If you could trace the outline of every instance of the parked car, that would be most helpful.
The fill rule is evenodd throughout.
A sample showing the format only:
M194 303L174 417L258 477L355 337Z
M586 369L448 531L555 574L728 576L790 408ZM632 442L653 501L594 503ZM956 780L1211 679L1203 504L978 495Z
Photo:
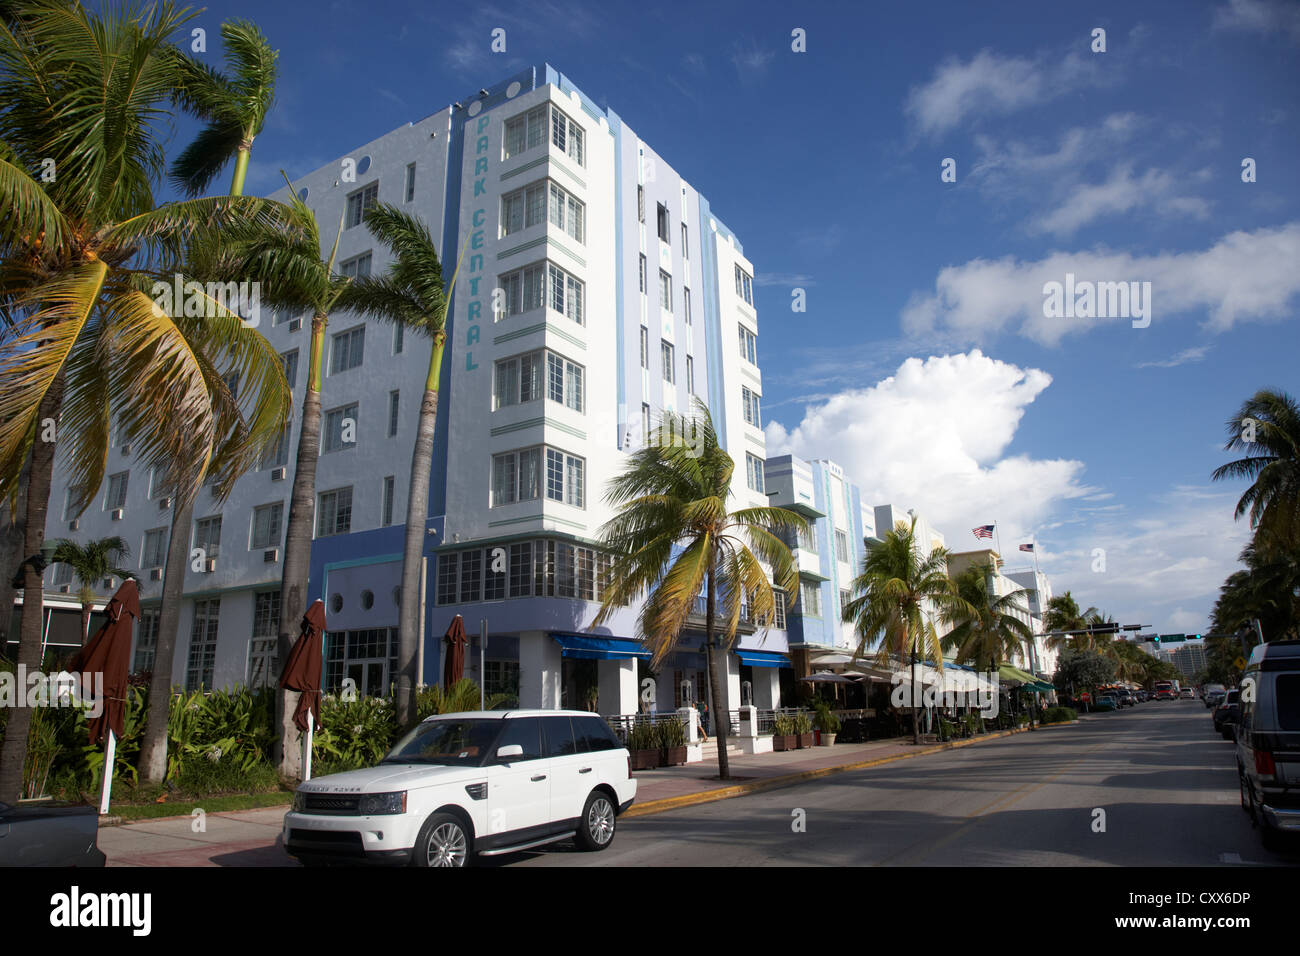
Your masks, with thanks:
M1100 695L1092 705L1093 711L1116 711L1120 708L1118 700L1114 695Z
M1183 688L1180 692L1179 697L1182 699L1190 700L1195 699L1195 692L1190 688Z
M1213 723L1215 732L1220 734L1224 739L1231 740L1233 733L1233 726L1238 720L1240 691L1235 689L1227 691L1224 701L1216 707L1213 713Z
M1204 692L1203 701L1207 709L1212 709L1222 702L1226 694L1226 688L1222 685L1207 685Z
M1276 848L1282 833L1300 833L1300 642L1290 641L1258 645L1252 652L1241 685L1252 689L1241 704L1237 740L1237 759L1242 805L1250 814L1267 848Z
M94 806L72 806L54 803L17 806L0 803L0 866L49 866L104 867L106 862L105 854L97 847L98 808Z
M1136 706L1137 700L1130 690L1122 690L1115 694L1119 706L1124 707L1129 707Z
M594 713L573 711L496 711L458 713L427 718L402 738L377 767L324 776L301 784L282 826L286 850L306 865L350 860L428 866L465 866L475 857L520 851L571 837L585 851L605 850L614 840L617 816L629 807L637 794L628 752L606 722Z

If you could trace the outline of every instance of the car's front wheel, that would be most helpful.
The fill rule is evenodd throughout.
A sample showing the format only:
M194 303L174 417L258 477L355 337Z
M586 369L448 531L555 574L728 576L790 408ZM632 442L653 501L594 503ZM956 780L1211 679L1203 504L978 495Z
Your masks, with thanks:
M576 837L576 841L579 848L586 851L598 851L606 849L612 842L616 829L616 809L612 801L605 792L597 790L590 794L584 807Z
M463 867L469 864L471 849L471 840L462 821L452 814L436 813L425 822L416 841L412 862L414 866L429 867Z

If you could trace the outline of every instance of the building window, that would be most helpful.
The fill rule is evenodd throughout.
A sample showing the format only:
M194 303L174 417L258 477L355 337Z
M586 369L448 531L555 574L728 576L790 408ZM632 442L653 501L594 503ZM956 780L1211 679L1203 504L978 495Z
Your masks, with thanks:
M397 435L398 429L400 406L399 398L400 394L400 390L392 390L390 396L387 437L391 438Z
M546 451L546 495L548 499L560 502L579 508L585 507L585 490L584 486L585 460L549 447Z
M805 582L801 586L801 598L803 606L803 614L806 616L821 617L820 596L820 589L817 584Z
M67 585L71 583L73 576L73 571L71 565L64 563L59 563L55 565L55 571L53 577L53 585L58 586Z
M460 563L460 580L459 599L462 603L480 600L480 590L483 552L478 550L462 552Z
M186 690L212 689L219 619L220 599L195 601L186 673Z
M689 259L688 230L687 224L684 221L681 226L682 255L684 259Z
M850 602L851 598L850 591L841 589L839 592L839 608L838 606L839 617L842 618L845 606Z
M537 499L540 494L540 472L541 448L531 448L492 456L492 507Z
M531 109L527 113L508 120L505 125L505 158L511 158L540 145L544 140L546 132L548 106L544 104Z
M126 507L129 472L121 472L110 476L108 490L105 503L105 510L122 509Z
M742 386L742 403L745 423L761 429L760 396L747 388Z
M194 548L201 549L205 559L214 560L219 557L222 520L221 515L200 519L196 523L194 542Z
M651 423L650 406L644 402L642 405L642 436L644 441L648 443L651 436Z
M759 493L764 493L764 461L753 454L746 452L747 484L750 489Z
M685 324L689 327L692 323L690 300L690 288L683 287L683 315Z
M524 597L531 596L532 590L532 580L533 546L532 542L512 543L510 547L509 590L509 597Z
M512 405L526 403L540 398L540 372L541 352L535 352L497 362L495 370L494 400L496 409Z
M580 166L585 166L584 148L585 134L583 129L567 117L564 113L552 106L551 113L552 145L573 160Z
M280 501L255 508L253 515L252 550L262 550L278 547L281 541L283 505Z
M661 241L665 243L670 243L669 220L669 215L667 207L662 204L657 204L657 226L658 236Z
M285 377L288 387L292 390L296 385L296 376L298 365L298 350L295 349L281 354L282 365Z
M456 603L459 557L458 553L446 553L438 556L437 604L442 605Z
M395 485L395 476L386 476L383 481L382 508L382 527L392 526L393 520Z
M517 697L519 688L519 663L512 661L484 661L484 691L488 694L495 694L499 693Z
M848 542L846 532L837 529L834 533L837 561L844 563L849 563Z
M584 371L582 367L554 353L547 352L548 376L548 398L553 401L579 412L583 412Z
M326 411L321 444L321 454L336 452L347 447L354 447L358 420L358 403Z
M376 181L350 194L347 199L346 220L346 227L351 228L360 224L363 220L365 212L376 205L378 201L378 182Z
M688 394L695 394L695 383L693 357L689 355L686 358L686 383Z
M404 347L404 324L399 322L395 325L394 334L393 354L402 354Z
M350 533L352 506L352 488L350 487L328 491L320 494L319 499L317 537L322 537Z
M645 254L639 255L639 291L644 294L646 292L647 272L647 260Z
M549 221L579 243L584 243L585 205L556 184L550 183Z
M340 264L340 275L352 279L367 278L371 275L372 255L369 251L360 255L347 260Z
M335 374L361 366L364 358L365 325L361 325L333 336L333 346L331 356L331 374Z
M774 626L779 629L786 630L786 594L784 590L774 587L773 592L775 609L774 618Z
M748 304L752 305L752 277L741 268L739 264L735 264L735 274L736 294Z
M551 309L562 314L579 324L583 324L583 282L553 264L548 264L550 288L549 304Z
M162 466L155 466L150 469L147 489L148 499L152 501L164 496L167 492L167 486L165 470ZM64 519L68 518L67 509L65 500Z
M663 380L668 383L675 383L675 371L674 348L672 344L661 340L661 352Z
M544 301L544 285L545 269L543 263L537 263L500 277L499 285L504 294L504 310L497 315L498 320L540 308Z
M637 199L638 221L644 224L645 218L645 194L643 185L637 185Z
M405 195L405 202L411 202L415 195L416 169L416 163L412 162L406 166Z
M281 467L287 464L289 446L291 438L292 423L287 421L276 444L266 451L261 462L261 468L264 469Z
M168 536L168 529L164 527L150 530L145 533L141 559L141 568L161 568L165 564Z
M153 670L156 653L160 608L155 606L143 607L137 630L137 641L131 670L135 673L148 672Z
M278 680L277 651L277 634L279 623L281 594L279 590L257 592L255 599L253 623L250 645L248 675L248 686L253 689L275 686Z
M503 196L502 205L501 234L505 236L542 223L546 215L547 182L543 180L529 185Z
M672 302L671 283L671 276L662 270L660 270L659 275L660 305L662 310L666 311L671 313L673 308Z
M751 364L757 366L756 341L756 336L742 324L738 326L739 330L739 340L740 354L744 358Z

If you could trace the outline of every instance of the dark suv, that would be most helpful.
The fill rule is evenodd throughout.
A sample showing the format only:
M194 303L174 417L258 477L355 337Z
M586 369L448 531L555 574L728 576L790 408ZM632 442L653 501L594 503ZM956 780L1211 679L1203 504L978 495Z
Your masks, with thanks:
M1212 715L1214 731L1219 734L1226 740L1233 740L1233 726L1238 722L1239 710L1240 690L1235 689L1227 691L1222 702L1214 708Z
M1300 640L1258 645L1252 652L1242 680L1240 711L1236 750L1242 805L1260 829L1265 848L1277 848L1282 833L1300 834Z

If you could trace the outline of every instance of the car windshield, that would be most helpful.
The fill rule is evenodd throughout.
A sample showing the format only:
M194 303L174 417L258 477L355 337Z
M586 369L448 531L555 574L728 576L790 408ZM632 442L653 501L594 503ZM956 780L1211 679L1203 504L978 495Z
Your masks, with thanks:
M381 763L386 764L407 764L411 763L459 766L479 766L488 753L502 726L502 721L494 719L449 719L425 721L412 730L395 745Z

